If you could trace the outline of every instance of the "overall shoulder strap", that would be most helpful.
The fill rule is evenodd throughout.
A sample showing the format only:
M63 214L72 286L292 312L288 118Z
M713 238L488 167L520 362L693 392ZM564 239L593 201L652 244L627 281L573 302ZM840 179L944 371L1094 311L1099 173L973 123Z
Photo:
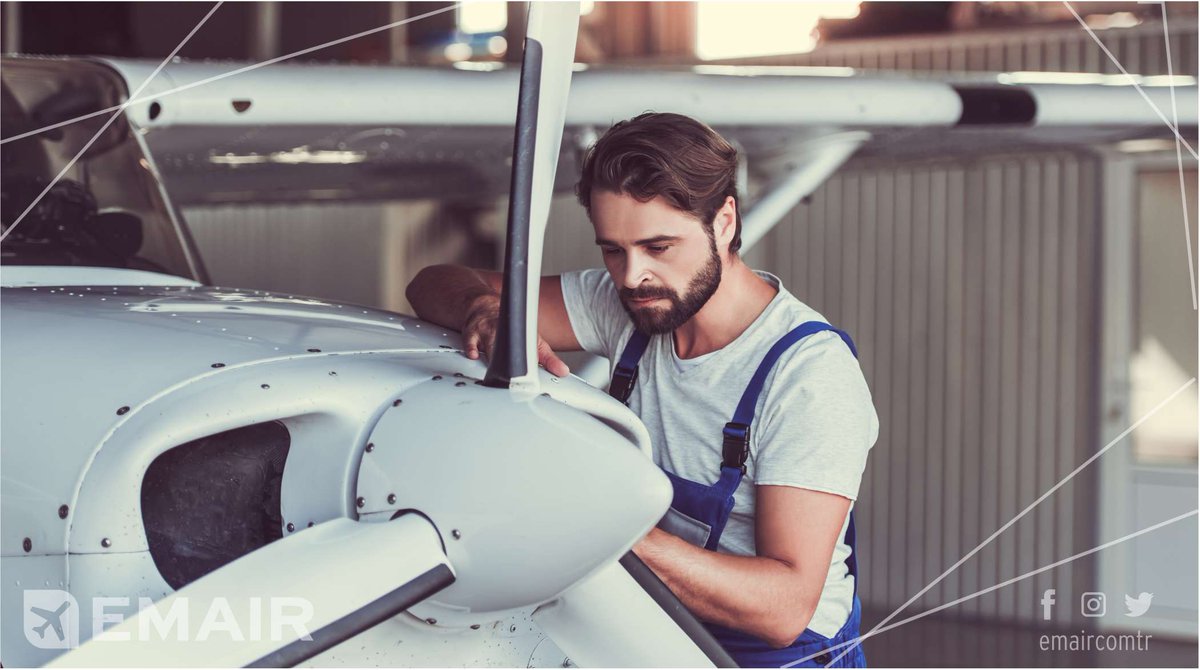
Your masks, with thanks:
M776 342L764 357L742 396L732 421L726 425L723 431L723 444L724 466L745 469L745 462L748 457L750 429L756 404L767 377L776 362L792 345L810 335L825 331L836 332L857 359L857 350L849 335L827 323L811 320L798 326ZM845 560L848 572L854 579L854 597L857 597L859 582L859 568L857 558L855 515L851 509L844 538L851 551Z
M649 336L635 329L622 352L616 366L608 391L610 395L623 403L627 403L638 377L638 364L649 342Z
M723 466L744 469L749 453L750 431L756 405L770 372L779 358L793 345L808 336L822 331L834 331L840 336L857 358L857 351L849 335L827 323L819 321L809 321L798 326L779 339L766 354L756 370L742 396L732 419L723 430Z

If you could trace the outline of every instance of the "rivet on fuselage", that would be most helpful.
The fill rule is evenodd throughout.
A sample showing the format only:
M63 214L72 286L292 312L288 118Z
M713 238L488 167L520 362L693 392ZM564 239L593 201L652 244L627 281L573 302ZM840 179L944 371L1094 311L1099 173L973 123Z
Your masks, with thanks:
M115 413L119 416L126 414L130 409L129 406L121 406Z
M290 532L294 532L295 528L295 527L294 523L289 522L286 526L287 531L290 533Z
M458 529L452 529L451 534L452 537L457 540L461 538L462 534L461 533Z
M466 382L465 382L459 381L461 382L456 382L455 385L457 387L462 387L466 386Z
M435 381L440 380L444 378L440 375L434 375L431 379Z
M430 625L435 625L438 621L434 618L430 617L430 618L425 619L425 622Z
M23 550L27 553L31 552L32 548L32 542L30 538L27 537L23 539Z
M358 508L362 508L365 507L365 502L366 504L365 498L361 497L357 497L356 504Z
M399 399L395 399L393 402L393 407L397 407L401 405L403 400Z
M395 494L388 494L387 499L388 505L395 504L397 497Z
M58 516L62 519L66 519L69 514L69 507L65 504L58 507Z
M221 368L226 367L224 363L217 362L217 363L210 364L212 368Z
M110 548L112 545L111 539L107 538L103 538L100 543L103 548Z
M373 452L375 445L372 443L368 443L365 448L365 451L368 453Z

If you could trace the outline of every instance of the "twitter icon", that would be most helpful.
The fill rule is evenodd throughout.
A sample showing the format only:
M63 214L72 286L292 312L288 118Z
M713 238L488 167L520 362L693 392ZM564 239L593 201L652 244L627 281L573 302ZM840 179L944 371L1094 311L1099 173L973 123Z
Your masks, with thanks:
M1131 617L1139 617L1147 612L1151 604L1154 594L1146 592L1142 592L1137 598L1132 597L1127 594L1125 596L1125 605L1128 611L1124 616Z

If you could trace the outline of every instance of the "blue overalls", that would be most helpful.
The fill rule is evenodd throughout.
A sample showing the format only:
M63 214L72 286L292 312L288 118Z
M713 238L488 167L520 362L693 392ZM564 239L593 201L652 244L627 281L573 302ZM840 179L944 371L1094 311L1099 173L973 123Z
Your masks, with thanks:
M824 322L810 321L795 328L774 344L763 359L743 394L732 419L722 430L723 459L717 481L710 485L686 479L664 469L673 487L674 493L671 508L659 523L659 527L703 548L715 551L734 505L734 494L745 472L745 463L749 454L750 431L756 405L768 375L779 357L794 344L809 335L824 331L836 331L857 358L857 353L850 336ZM829 651L824 650L859 637L861 606L857 593L858 579L854 518L851 510L844 539L851 551L845 562L849 573L854 579L853 608L846 622L833 638L828 638L807 628L788 648L776 649L757 637L715 624L704 624L741 667L783 667L808 656L816 657L789 667L823 667L852 645L848 645ZM638 378L638 364L649 342L649 336L635 330L620 357L610 385L609 394L626 403ZM854 645L854 650L841 657L833 667L866 667L866 660L861 645Z

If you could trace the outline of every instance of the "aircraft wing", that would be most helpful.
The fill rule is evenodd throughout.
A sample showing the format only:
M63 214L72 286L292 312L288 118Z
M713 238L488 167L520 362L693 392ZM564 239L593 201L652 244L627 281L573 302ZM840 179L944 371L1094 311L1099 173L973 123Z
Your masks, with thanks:
M141 133L176 205L210 202L425 198L481 202L508 192L518 71L474 63L470 69L323 65L276 65L229 75L245 65L180 62L162 71L126 114ZM1193 151L1196 147L1198 85L1193 77L1141 77L1056 73L1017 73L937 77L856 71L848 68L708 66L669 70L576 68L570 96L556 188L567 192L577 178L579 153L613 122L647 111L675 111L701 119L738 144L746 154L750 173L769 178L805 159L805 147L831 136L865 132L850 153L860 156L903 158L1035 149L1093 147L1131 139L1174 140L1171 120ZM150 75L154 63L106 59L102 61L129 91ZM4 64L49 69L53 61Z

